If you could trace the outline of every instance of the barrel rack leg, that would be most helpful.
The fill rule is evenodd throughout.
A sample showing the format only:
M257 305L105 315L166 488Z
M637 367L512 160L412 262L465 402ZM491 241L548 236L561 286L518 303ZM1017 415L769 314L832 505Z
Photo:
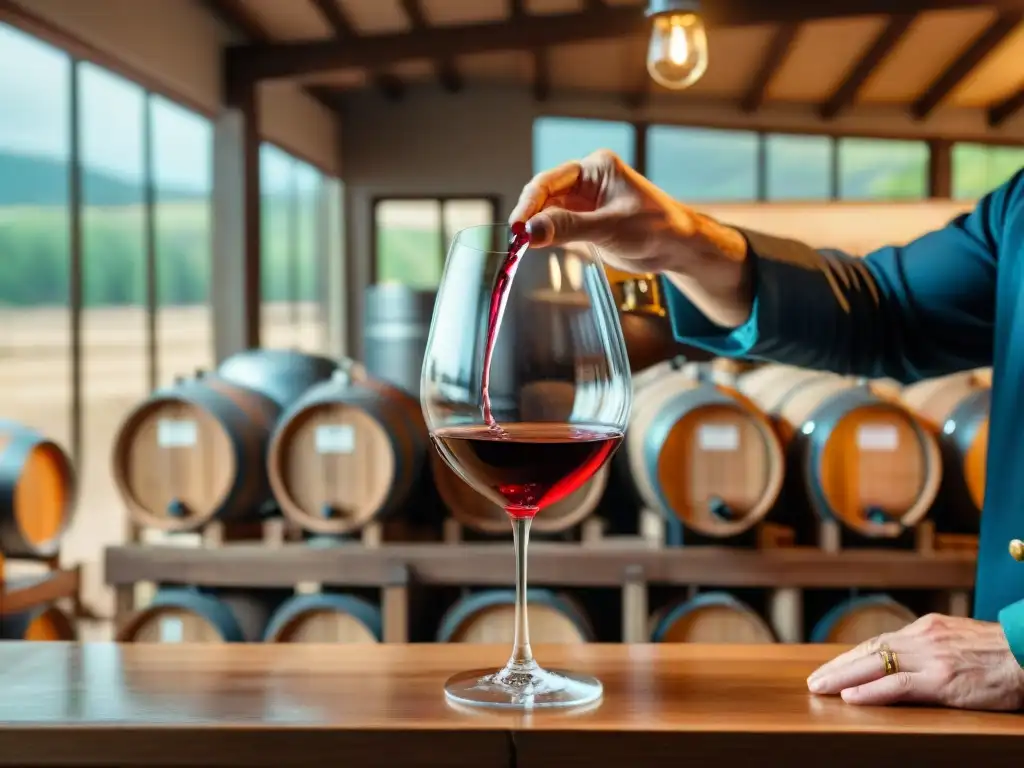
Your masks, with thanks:
M409 613L409 592L410 576L408 568L404 565L396 565L390 570L388 582L382 590L383 639L385 643L407 643L409 635L408 631Z
M648 590L644 571L641 566L634 565L626 568L622 588L622 638L624 643L634 644L647 642Z

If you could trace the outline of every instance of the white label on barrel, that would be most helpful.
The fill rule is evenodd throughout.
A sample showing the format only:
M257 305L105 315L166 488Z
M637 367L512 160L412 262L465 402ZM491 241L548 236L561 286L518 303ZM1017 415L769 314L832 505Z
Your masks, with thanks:
M897 428L893 425L877 425L863 425L858 428L857 435L857 445L860 450L869 451L895 451L898 447L899 442Z
M186 421L163 419L158 421L158 430L157 441L159 447L166 448L193 447L197 442L197 424L193 421Z
M182 619L175 617L166 617L161 620L159 635L161 643L179 643L183 642L184 629Z
M355 451L355 431L353 425L324 425L316 427L315 436L315 443L317 454L348 454Z
M740 440L738 427L734 425L722 424L707 424L700 426L698 433L698 445L701 450L712 452L736 451L739 447Z

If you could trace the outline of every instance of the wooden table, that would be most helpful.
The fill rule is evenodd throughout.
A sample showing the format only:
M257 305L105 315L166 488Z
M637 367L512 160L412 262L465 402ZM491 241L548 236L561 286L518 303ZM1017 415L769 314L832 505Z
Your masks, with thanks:
M441 686L450 672L504 662L508 647L449 645L306 646L302 645L145 645L0 643L0 766L346 766L596 767L739 766L972 767L1019 766L1024 756L1024 715L978 713L920 708L859 708L806 692L805 677L838 649L819 646L698 646L594 645L537 648L538 658L548 666L564 665L598 675L607 687L599 707L580 713L462 712L447 705Z

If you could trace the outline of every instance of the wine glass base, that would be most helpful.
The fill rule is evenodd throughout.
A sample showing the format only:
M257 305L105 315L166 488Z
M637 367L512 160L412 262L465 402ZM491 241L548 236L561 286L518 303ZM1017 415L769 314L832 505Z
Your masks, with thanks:
M448 699L458 704L479 707L518 709L583 707L598 701L603 695L603 684L593 677L564 670L546 670L533 664L530 668L514 669L509 667L493 670L475 670L459 673L448 679L445 686L445 692Z

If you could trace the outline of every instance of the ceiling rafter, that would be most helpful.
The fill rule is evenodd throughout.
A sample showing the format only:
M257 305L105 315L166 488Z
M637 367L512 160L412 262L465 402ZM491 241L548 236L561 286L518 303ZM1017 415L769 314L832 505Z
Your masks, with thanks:
M335 0L309 0L332 30L337 40L349 40L359 35ZM371 71L370 77L378 89L387 97L394 101L404 96L405 88L400 78L390 73L375 71Z
M439 82L446 91L453 93L460 91L463 86L463 81L453 58L449 56L440 56L435 59L435 68ZM402 7L414 32L423 32L429 30L431 26L426 19L420 0L401 0Z
M272 36L257 20L247 13L237 0L201 0L201 4L219 21L235 35L252 43L268 43L272 41ZM306 94L326 108L336 113L341 111L341 95L330 89L314 86L309 86L302 89Z
M1006 98L994 104L988 109L987 120L989 126L993 128L999 128L1006 122L1024 109L1024 86L1020 90Z
M1014 11L1001 14L984 30L980 33L961 55L946 68L918 100L913 103L910 110L913 117L918 120L924 120L1018 27L1024 18L1024 11Z
M800 29L800 25L796 23L789 23L779 27L774 34L759 68L748 90L742 99L740 104L742 111L749 113L757 112L763 104L769 87L774 77L782 67L792 50L793 44Z
M893 16L878 35L870 47L853 67L831 96L819 108L819 115L826 120L835 119L841 112L854 104L861 90L870 78L885 61L904 37L917 17L915 13Z

